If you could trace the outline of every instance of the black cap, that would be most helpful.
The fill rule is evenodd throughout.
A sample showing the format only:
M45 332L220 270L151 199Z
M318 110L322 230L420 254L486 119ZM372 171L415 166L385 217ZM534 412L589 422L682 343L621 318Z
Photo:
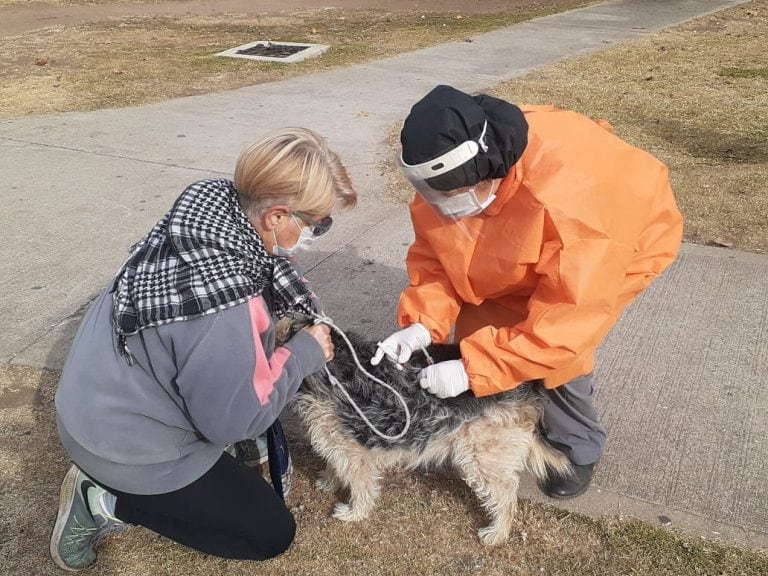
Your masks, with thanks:
M487 123L484 141L488 151L481 150L476 157L455 169L426 181L430 186L438 190L449 190L472 185L484 180L504 177L518 160L526 147L528 126L523 114L517 106L487 95L471 96L447 85L439 85L413 106L405 121L401 132L402 158L405 163L411 165L420 164L438 157L468 140L478 141Z

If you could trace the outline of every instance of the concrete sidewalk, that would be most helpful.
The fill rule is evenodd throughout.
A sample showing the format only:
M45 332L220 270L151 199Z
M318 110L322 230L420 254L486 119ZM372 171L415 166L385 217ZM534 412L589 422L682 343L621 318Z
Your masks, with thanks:
M204 176L231 173L239 150L264 131L287 125L303 125L323 133L348 164L361 196L359 209L339 217L333 234L306 258L308 274L338 324L380 337L393 329L396 298L405 283L404 256L412 237L406 209L387 200L379 167L388 153L383 138L416 100L440 82L473 92L571 55L601 49L713 11L739 4L740 0L652 1L615 1L536 20L473 38L474 42L451 43L376 62L260 86L129 109L77 113L0 122L0 168L5 185L0 223L4 240L0 248L0 361L60 369L85 304L102 288L125 257L126 251L166 210L185 185ZM751 546L768 546L768 442L764 416L768 402L764 382L767 367L768 257L686 245L678 262L629 310L600 350L599 407L610 433L608 449L590 493L567 506L590 513L627 513L653 521L661 514L671 517L675 526ZM526 494L540 498L534 488Z

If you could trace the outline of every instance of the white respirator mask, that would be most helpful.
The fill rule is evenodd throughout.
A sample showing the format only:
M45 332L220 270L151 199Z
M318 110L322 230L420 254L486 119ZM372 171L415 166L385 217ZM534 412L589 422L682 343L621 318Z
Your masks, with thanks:
M274 229L272 231L274 244L272 250L272 255L280 257L290 258L295 255L296 252L308 249L316 238L313 232L313 227L311 226L302 227L298 222L293 214L290 215L294 223L300 230L300 234L295 244L291 248L286 248L279 246Z
M457 219L478 215L496 199L496 191L498 180L493 180L491 183L491 191L486 199L482 202L479 201L475 192L476 187L473 187L466 191L452 196L443 196L434 200L431 204L444 216Z

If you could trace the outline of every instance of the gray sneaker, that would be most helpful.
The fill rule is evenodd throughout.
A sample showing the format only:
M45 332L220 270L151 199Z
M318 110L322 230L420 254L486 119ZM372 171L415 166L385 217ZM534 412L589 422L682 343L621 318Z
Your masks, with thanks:
M95 548L106 535L123 530L126 525L104 509L102 497L107 492L73 464L64 478L60 492L58 515L53 528L50 544L50 552L53 560L60 568L71 571L82 570L95 562L96 558Z

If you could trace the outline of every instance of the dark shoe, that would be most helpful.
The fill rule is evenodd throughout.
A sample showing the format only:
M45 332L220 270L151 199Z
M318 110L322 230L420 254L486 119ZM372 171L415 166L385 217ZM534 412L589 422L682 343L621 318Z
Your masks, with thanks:
M584 465L578 465L572 464L573 474L567 476L553 475L541 486L541 490L549 497L559 499L566 499L575 497L585 492L591 482L595 463Z

